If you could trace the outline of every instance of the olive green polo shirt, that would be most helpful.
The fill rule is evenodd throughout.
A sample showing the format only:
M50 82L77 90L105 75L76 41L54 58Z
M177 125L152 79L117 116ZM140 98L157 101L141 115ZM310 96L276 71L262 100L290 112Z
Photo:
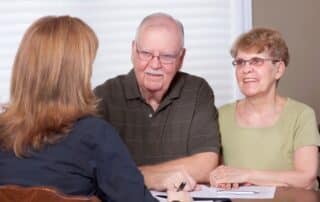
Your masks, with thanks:
M219 119L223 150L223 155L224 163L229 166L240 168L277 171L282 170L290 170L294 168L294 155L295 151L302 147L311 145L318 146L320 145L320 137L317 128L317 124L314 110L310 107L302 103L288 97L286 104L278 119L274 125L260 128L253 128L243 127L238 124L236 118L236 102L224 105L219 110Z
M95 89L95 93L100 100L98 108L103 118L116 128L125 143L138 166L142 165L158 163L183 157L202 152L214 152L218 153L220 148L220 142L217 122L217 110L214 104L214 97L212 89L204 79L184 73L178 72L157 110L155 112L145 101L139 90L133 69L126 75L121 75L107 81Z

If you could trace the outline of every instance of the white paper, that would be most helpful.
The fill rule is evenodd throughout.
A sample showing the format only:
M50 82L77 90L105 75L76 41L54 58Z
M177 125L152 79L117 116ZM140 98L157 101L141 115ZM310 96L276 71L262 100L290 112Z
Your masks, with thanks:
M243 199L270 199L274 198L276 188L275 187L267 186L242 186L237 189L233 189L225 191L221 191L221 189L209 187L205 185L200 185L201 189L200 191L194 191L189 194L193 197L207 197L222 198ZM165 202L167 200L162 198L156 197L156 195L166 195L166 192L163 192L151 191L152 195L154 196L161 201Z

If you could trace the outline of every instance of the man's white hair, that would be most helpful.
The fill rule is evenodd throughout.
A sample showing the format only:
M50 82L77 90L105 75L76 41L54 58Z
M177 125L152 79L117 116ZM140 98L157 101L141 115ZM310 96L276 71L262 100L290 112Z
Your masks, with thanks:
M142 20L137 29L136 32L135 40L137 40L139 33L141 29L145 24L151 20L163 18L169 19L171 21L175 23L181 35L180 37L181 39L181 43L182 49L184 46L184 28L182 23L178 20L174 18L170 15L165 13L159 12L155 13L154 13L147 16Z

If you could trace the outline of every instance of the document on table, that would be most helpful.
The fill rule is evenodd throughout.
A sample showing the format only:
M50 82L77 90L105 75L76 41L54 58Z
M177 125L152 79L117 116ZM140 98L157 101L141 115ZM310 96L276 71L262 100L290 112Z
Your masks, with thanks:
M274 198L276 188L275 187L265 186L242 186L236 189L226 190L222 190L218 188L215 188L209 187L205 185L200 185L201 189L202 190L190 192L191 197L196 197L200 198L202 197L209 198L207 197L218 198L227 198L238 199L236 198L243 199L270 199ZM161 201L165 201L167 200L156 196L159 195L166 195L166 192L163 192L151 191L152 195L156 197Z

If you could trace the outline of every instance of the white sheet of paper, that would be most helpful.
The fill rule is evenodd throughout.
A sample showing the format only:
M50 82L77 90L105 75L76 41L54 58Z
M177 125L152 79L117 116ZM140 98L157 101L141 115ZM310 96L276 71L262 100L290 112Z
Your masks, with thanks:
M276 188L275 187L265 186L242 186L237 189L228 190L224 192L225 191L218 191L222 189L220 189L209 187L205 185L200 185L201 189L200 191L196 191L190 192L191 196L196 197L211 197L218 198L249 199L270 199L274 198ZM163 192L151 191L152 195L156 197L156 195L166 195L166 192ZM161 202L165 202L167 200L157 197Z

